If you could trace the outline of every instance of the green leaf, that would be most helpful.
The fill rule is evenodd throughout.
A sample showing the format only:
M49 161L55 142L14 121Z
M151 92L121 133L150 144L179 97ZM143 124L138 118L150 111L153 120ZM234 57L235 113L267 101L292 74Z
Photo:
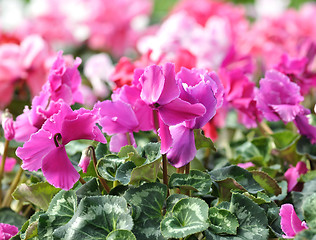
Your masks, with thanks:
M171 212L174 205L180 200L184 198L188 198L188 196L183 194L173 194L169 196L166 201L166 210L167 212Z
M233 193L231 200L230 207L230 212L234 214L237 218L239 223L239 227L238 227L236 236L220 236L211 232L210 230L205 231L206 237L207 240L250 240L248 239L264 240L268 239L269 232L268 227L268 221L264 210L251 200L249 198L238 193Z
M169 238L182 238L195 233L201 232L207 229L209 225L207 219L208 221L208 206L206 202L200 199L196 198L185 198L178 201L174 206L171 213L165 216L161 223L161 231L164 237Z
M156 181L158 173L160 169L161 158L155 157L149 157L151 158L147 158L147 159L143 165L135 167L132 171L130 182L130 184L138 185L141 181L154 182Z
M310 140L306 137L304 136L300 136L302 137L298 140L297 147L297 152L302 155L306 155L311 159L316 160L316 144L311 144Z
M252 195L247 192L246 192L242 194L248 197L256 203L260 205L260 204L269 203L271 202L271 200L266 194L259 192L258 191L257 196Z
M137 151L133 146L127 145L128 146L123 146L118 154L119 157L122 158L126 159L126 161L132 161L137 166L139 166L143 164L146 160L146 159L140 156Z
M107 236L106 240L136 240L136 238L135 236L131 231L127 230L118 229L113 231Z
M237 233L237 229L239 225L237 218L229 211L225 209L219 209L215 207L211 207L209 210L209 218L210 224L209 229L216 234L225 234L236 235Z
M116 178L116 174L117 170L121 164L122 165L125 161L125 158L120 158L119 156L112 154L110 154L105 156L99 160L96 167L98 172L101 177L109 181L113 181L117 180Z
M267 173L260 171L252 171L253 178L254 178L256 182L258 182L261 187L269 193L269 194L278 196L278 195L282 193L282 190L274 179L270 177Z
M262 166L266 166L268 161L270 160L270 157L271 143L270 139L265 137L261 137L259 138L255 138L251 141L248 141L244 143L236 148L236 155L242 159L242 162L252 162Z
M41 183L31 184L32 185L23 184L19 185L13 193L12 195L14 199L22 201L29 202L35 205L44 210L47 210L49 203L55 194L59 192L61 190L57 188L56 188L48 183L46 182L39 182Z
M52 235L54 231L59 227L64 225L68 223L73 216L76 210L77 206L77 197L74 191L70 190L71 191L66 191L62 190L53 198L50 204L48 209L45 214L43 214L39 217L38 232L40 239L53 239Z
M38 236L38 228L39 218L43 213L44 212L40 211L32 215L28 221L23 225L21 229L20 234L21 239L25 240L30 239L35 240L39 239Z
M69 222L65 225L55 230L53 234L54 238L73 239L105 239L110 232L117 229L130 230L133 228L133 220L129 213L125 199L121 197L108 195L106 196L97 196L87 197L81 200L77 210Z
M304 218L309 228L314 229L316 228L316 193L314 193L311 195L303 201L303 210Z
M300 136L299 134L292 132L294 131L285 130L283 131L277 132L270 135L273 139L277 149L282 150L284 150L295 143L298 139Z
M212 182L210 175L201 171L197 170L192 170L187 174L178 174L176 173L172 174L169 180L169 186L170 188L181 187L181 188L193 190L201 192L202 194L206 194L210 192L211 188Z
M301 192L297 192L293 191L291 193L296 212L299 217L299 218L303 219L303 215L302 206L304 199L306 199L313 194L316 193L316 179L314 179L310 181L305 183L304 184L303 190Z
M280 195L276 196L271 196L270 199L274 201L277 200L281 201L285 199L288 193L287 191L288 187L288 185L286 181L284 180L278 183L278 184L282 191L282 193Z
M316 170L312 170L310 171L309 171L305 174L301 175L299 181L306 182L310 181L316 178Z
M220 201L229 201L231 194L230 190L236 190L247 191L250 193L255 194L258 192L263 190L261 186L254 180L252 174L246 170L237 166L234 165L226 167L220 169L214 170L209 173L213 180L218 184L219 188Z
M202 134L202 130L200 129L194 129L194 131L195 145L197 150L201 148L208 148L215 152L216 150L214 144L210 138L206 137Z
M270 202L272 203L263 204L259 207L262 207L265 211L268 220L268 224L270 229L275 235L277 237L281 238L283 234L283 232L281 228L281 223L280 225L281 218L279 214L280 210L280 209L275 202Z
M148 143L143 147L142 154L143 157L146 158L146 162L144 163L150 163L154 162L159 159L161 158L160 145L160 143Z
M98 160L111 153L109 151L107 145L108 144L98 143L97 148L96 146L95 152L97 160Z
M126 199L129 204L136 207L132 208L139 212L135 214L134 219L134 225L133 232L137 239L148 239L150 240L155 239L159 240L164 239L161 234L160 227L160 223L162 219L162 210L167 194L167 189L166 185L159 183L146 183L136 188L132 188L126 191L123 197Z
M294 239L295 240L316 240L316 230L314 229L309 229L302 231L297 234Z
M76 190L76 194L77 196L79 201L83 198L87 196L97 196L101 195L101 192L96 178L93 178L91 179L83 185L79 187L77 191Z
M116 174L116 179L122 183L123 185L127 185L130 182L132 174L133 169L136 167L135 163L131 161L127 161L118 167Z
M20 229L22 226L27 220L26 218L20 215L9 208L1 208L0 211L0 223L4 223L17 226Z

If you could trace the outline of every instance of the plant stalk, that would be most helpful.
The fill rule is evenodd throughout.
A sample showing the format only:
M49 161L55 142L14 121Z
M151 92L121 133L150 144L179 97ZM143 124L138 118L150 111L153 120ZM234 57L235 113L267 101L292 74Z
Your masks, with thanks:
M12 197L11 195L14 191L18 185L19 182L23 173L23 169L20 167L18 172L17 173L6 194L2 204L2 207L9 207L11 203L12 199Z
M110 188L107 184L105 180L101 177L99 175L97 169L97 161L94 148L91 146L89 146L89 150L91 154L92 160L93 158L93 163L96 174L97 175L99 180L103 187L106 191L108 193L110 192Z
M126 136L128 144L128 145L132 146L132 144L131 137L129 132L126 132Z
M2 157L2 159L0 167L0 206L2 202L2 181L4 174L4 170L6 158L9 146L9 143L10 141L6 139L5 142L4 147L4 151Z

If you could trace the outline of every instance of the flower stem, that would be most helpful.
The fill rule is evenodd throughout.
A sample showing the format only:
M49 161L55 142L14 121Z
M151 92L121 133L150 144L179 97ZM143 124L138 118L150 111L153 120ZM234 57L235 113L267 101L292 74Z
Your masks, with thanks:
M103 187L106 191L108 194L110 191L110 189L106 182L103 178L99 176L97 169L97 161L94 148L91 146L88 147L91 154L92 160L93 158L93 163L96 174L97 175L99 180Z
M79 180L82 185L83 185L87 182L81 177L79 179Z
M274 133L273 132L269 126L263 121L262 122L256 121L259 128L259 129L264 136L270 135Z
M167 187L168 185L168 177L167 166L168 162L166 154L162 154L162 161L163 177L163 182ZM155 129L157 133L158 142L162 143L161 142L161 140L158 134L159 124L159 120L158 111L156 110L153 111L153 116Z
M20 167L18 172L17 173L6 194L4 200L2 204L2 207L9 207L11 203L12 199L11 193L12 194L16 188L17 187L22 175L23 171L24 170Z
M126 136L128 144L128 145L132 145L130 133L128 132L126 132Z
M2 157L2 159L0 167L0 206L2 202L2 179L3 179L5 163L8 150L9 146L9 140L6 139L5 141L4 150Z

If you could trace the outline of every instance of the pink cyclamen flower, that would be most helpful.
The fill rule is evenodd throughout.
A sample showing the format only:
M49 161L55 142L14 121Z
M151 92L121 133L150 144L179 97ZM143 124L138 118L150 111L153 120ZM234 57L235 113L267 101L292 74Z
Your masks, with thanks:
M285 238L294 238L296 234L308 228L305 222L300 220L297 215L292 204L283 204L280 209L279 215L281 216L281 229L286 234L281 237Z
M194 69L190 70L183 68L177 75L180 85L181 93L179 97L191 103L199 103L203 105L206 110L204 114L194 119L186 121L180 124L170 127L170 131L173 141L171 147L167 153L167 156L170 164L177 168L182 167L192 161L196 153L194 134L194 129L198 129L204 126L216 113L216 108L221 106L217 104L216 94L220 100L222 97L222 87L215 73L207 73L206 71Z
M17 234L19 230L18 229L16 226L8 224L2 223L0 223L0 240L8 240Z
M172 139L168 127L174 125L178 124L184 121L194 119L205 114L205 107L201 104L197 102L191 103L180 98L180 91L175 76L174 64L170 63L167 63L162 66L153 65L146 67L139 79L142 88L140 96L143 101L155 111L158 113L159 127L159 133L161 140L161 152L164 153L168 150L172 143Z
M98 111L100 116L100 120L99 122L102 127L102 131L110 135L113 135L110 142L110 150L115 152L119 151L122 146L128 145L127 134L131 137L132 144L136 143L133 137L133 132L138 130L139 124L138 120L135 113L130 105L126 103L119 100L113 101L105 100L107 101L99 102L94 106Z
M56 187L68 190L73 187L74 183L78 180L80 176L71 163L67 155L65 148L66 144L73 140L84 139L88 139L106 143L105 137L96 125L98 118L96 113L85 109L81 109L73 111L67 104L63 103L58 113L50 117L43 125L39 131L31 135L30 139L21 147L17 148L16 155L23 160L22 168L31 171L36 171L41 168L44 175L49 183Z
M14 124L12 115L10 114L8 110L6 110L2 115L2 127L4 132L5 140L6 138L9 142L10 141L14 138L15 134Z
M4 172L11 172L16 164L16 160L15 158L7 157L5 161ZM2 155L0 155L0 160L1 158L2 159ZM2 162L2 160L1 159L0 163Z
M299 185L298 180L301 174L303 174L307 173L308 170L306 166L305 162L299 161L295 167L293 167L289 168L284 174L286 179L288 183L288 192L295 191L300 191L302 186Z
M275 70L266 71L265 78L260 80L260 88L257 94L257 106L259 110L261 110L265 118L269 121L277 121L281 120L286 123L293 121L297 115L303 114L305 111L304 107L300 105L300 102L304 100L300 93L300 89L298 85L290 81L290 79L285 75Z
M67 59L62 56L63 52L59 51L56 59L51 68L48 78L48 82L43 86L43 90L49 92L51 100L57 101L61 99L70 105L75 103L75 102L79 103L83 103L83 97L81 91L80 93L81 77L78 68L81 63L81 59L77 57L73 62L74 63L69 63L68 59Z

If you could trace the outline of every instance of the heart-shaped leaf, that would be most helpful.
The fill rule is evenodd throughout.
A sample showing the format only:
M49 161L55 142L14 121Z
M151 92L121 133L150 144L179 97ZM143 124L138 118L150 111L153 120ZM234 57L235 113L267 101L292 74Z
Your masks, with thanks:
M127 204L125 199L121 197L108 195L106 196L93 196L82 199L77 210L69 222L65 225L55 230L53 234L54 238L73 239L105 239L110 232L117 229L131 230L133 227L133 221L128 209Z
M136 240L136 238L135 236L131 231L127 230L118 229L113 231L107 236L106 240Z
M146 183L136 188L132 188L126 191L123 197L127 200L127 202L133 206L133 210L138 212L134 215L134 225L133 232L137 239L148 239L150 240L155 239L159 240L164 239L161 233L160 228L160 223L162 219L162 210L167 194L167 189L166 185L159 183Z
M217 234L223 234L236 235L237 233L237 229L239 225L237 218L229 211L225 209L219 209L215 207L211 207L209 210L209 218L210 224L209 229L213 232Z
M178 201L174 206L171 213L167 214L161 223L161 231L164 237L169 238L182 238L195 233L201 232L207 229L209 225L207 219L208 221L208 206L206 202L200 199L196 198L185 198Z
M211 189L212 181L210 175L201 171L197 170L191 170L189 174L178 174L176 173L172 174L169 180L169 188L180 187L201 192L203 194L209 193Z
M61 190L57 188L56 188L48 183L46 182L38 182L40 183L30 184L32 185L23 184L19 185L16 189L12 195L16 200L18 200L32 203L33 204L44 210L47 210L49 203L55 194L59 192Z

